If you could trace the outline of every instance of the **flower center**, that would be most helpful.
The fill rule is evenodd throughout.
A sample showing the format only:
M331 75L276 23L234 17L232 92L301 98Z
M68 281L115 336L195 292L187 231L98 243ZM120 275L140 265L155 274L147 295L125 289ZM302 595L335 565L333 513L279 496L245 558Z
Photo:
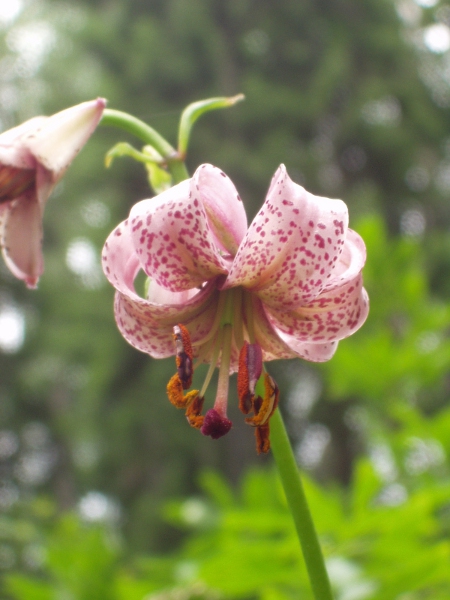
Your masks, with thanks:
M269 432L269 420L278 405L278 389L273 379L263 369L262 350L255 338L253 299L250 293L240 287L219 292L216 315L209 331L203 338L191 344L188 328L181 324L175 325L173 335L175 344L177 372L170 380L167 389L169 400L178 408L186 408L186 416L190 425L201 430L202 433L216 439L228 433L232 426L227 414L230 369L238 362L238 386L239 406L244 415L253 412L253 416L246 418L246 422L255 428L258 453L266 452L270 449ZM216 397L213 408L202 415L205 394L217 366L219 373ZM194 369L202 362L209 362L209 367L204 382L200 390L192 390L184 395L184 390L190 389ZM194 365L193 360L194 354L198 357Z

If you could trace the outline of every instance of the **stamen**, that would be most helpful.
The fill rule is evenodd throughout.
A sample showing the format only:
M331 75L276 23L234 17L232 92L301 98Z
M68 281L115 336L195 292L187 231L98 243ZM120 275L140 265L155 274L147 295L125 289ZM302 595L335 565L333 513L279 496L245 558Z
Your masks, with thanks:
M169 400L176 408L185 408L189 406L189 405L198 394L198 390L193 390L189 392L185 395L183 393L183 384L177 372L176 374L172 376L167 385L166 389Z
M244 335L243 312L243 289L239 287L235 291L234 295L233 310L233 335L235 343L237 348L242 348L244 341Z
M229 383L232 339L232 327L230 323L223 326L223 337L220 368L219 372L217 392L215 401L214 408L221 416L226 417L226 412L228 399Z
M205 417L201 415L202 409L203 409L204 399L202 396L197 395L194 399L188 406L186 412L186 417L190 425L195 428L200 429L203 425Z
M196 347L204 346L206 342L214 338L220 325L224 306L226 299L226 292L218 292L219 296L217 302L216 313L212 324L210 329L206 335L195 343Z
M193 354L192 347L188 330L184 325L179 324L173 327L173 336L176 348L176 362L178 375L184 390L189 389L192 384L193 368L193 362L192 364Z
M278 405L279 395L279 389L272 377L266 372L264 375L264 385L265 389L264 398L259 397L261 396L254 397L253 406L254 416L246 419L246 422L252 426L259 427L267 423Z
M252 404L256 385L261 375L262 369L262 352L261 347L257 344L250 344L245 341L241 349L239 357L239 364L237 380L237 384L239 403L239 408L244 414L248 414L252 408Z
M254 322L254 315L253 298L250 293L244 293L243 302L243 306L245 317L245 322L249 336L250 343L255 343L256 339L255 337Z
M264 376L264 395L263 399L260 395L253 395L251 398L251 407L255 415L245 419L247 423L255 427L256 447L258 454L267 453L270 449L270 432L269 421L277 407L279 398L279 390L273 378L265 371ZM247 403L243 405L247 408Z
M214 373L218 360L221 349L222 342L223 338L223 329L220 329L216 340L208 371L201 390L200 395L204 397L208 386Z
M267 424L256 428L255 427L256 448L258 454L264 453L262 454L268 453L270 449L269 424Z

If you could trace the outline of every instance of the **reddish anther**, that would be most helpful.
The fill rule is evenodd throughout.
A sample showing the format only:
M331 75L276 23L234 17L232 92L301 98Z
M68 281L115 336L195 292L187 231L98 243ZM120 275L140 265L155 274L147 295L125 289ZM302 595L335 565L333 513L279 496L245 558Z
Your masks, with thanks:
M176 362L178 375L184 390L188 389L192 385L193 367L192 358L193 360L193 352L189 333L186 327L181 324L176 324L173 329L173 336L176 348Z
M189 392L185 395L183 393L183 386L181 381L177 373L172 376L167 385L166 389L168 397L171 403L177 408L184 408L188 407L193 400L198 394L198 390L193 390Z
M253 396L252 405L254 416L246 419L247 423L255 427L256 445L258 454L268 452L270 448L269 427L269 421L277 407L279 399L279 389L273 378L268 373L264 373L264 382L265 391L263 399L259 396Z
M256 444L256 449L258 454L264 454L269 452L270 448L270 441L269 434L270 432L269 427L268 423L255 429Z
M261 347L257 344L250 344L245 341L241 349L239 357L239 366L237 380L237 384L239 403L239 408L244 414L248 414L252 408L252 403L257 382L261 375L262 371L262 352Z

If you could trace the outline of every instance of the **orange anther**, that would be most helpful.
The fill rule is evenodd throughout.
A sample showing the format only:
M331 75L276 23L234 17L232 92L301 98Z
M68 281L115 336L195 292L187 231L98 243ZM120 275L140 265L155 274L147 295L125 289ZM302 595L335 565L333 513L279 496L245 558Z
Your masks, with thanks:
M267 424L255 428L256 445L256 449L258 454L267 453L270 449L269 426L268 422Z
M264 381L265 391L264 398L259 397L253 397L252 406L255 415L246 419L246 422L252 426L259 427L267 423L278 405L279 395L279 390L273 378L267 373L264 374Z
M204 417L201 413L203 408L204 398L197 395L190 403L187 408L186 413L186 417L190 425L195 428L200 429L202 426L204 421Z
M194 399L198 394L198 390L193 390L184 395L183 390L183 385L179 377L178 372L172 376L167 385L166 390L170 401L175 407L180 408L187 408Z

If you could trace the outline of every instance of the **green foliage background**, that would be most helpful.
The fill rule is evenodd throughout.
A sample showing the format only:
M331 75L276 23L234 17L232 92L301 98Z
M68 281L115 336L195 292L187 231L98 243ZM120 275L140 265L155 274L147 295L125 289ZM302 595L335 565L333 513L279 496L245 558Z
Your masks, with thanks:
M293 179L315 194L344 198L350 208L351 226L364 237L369 254L364 280L372 302L369 320L355 336L342 342L333 360L320 366L295 361L269 365L282 391L281 405L301 465L308 473L307 490L338 600L446 600L450 595L449 555L450 355L450 121L449 52L432 53L423 42L427 26L450 24L450 7L445 1L381 0L103 0L17 0L3 16L0 4L0 117L4 130L34 115L51 113L95 96L107 97L109 107L134 113L175 143L179 113L190 102L211 96L245 94L246 101L228 110L204 115L195 126L188 156L189 170L206 161L222 167L237 185L250 218L258 211L274 170L283 161ZM25 343L15 351L0 351L0 567L6 575L1 593L6 599L140 600L233 598L271 600L311 597L289 514L269 458L256 458L251 432L242 422L231 396L232 433L215 443L197 434L165 399L164 386L174 369L172 361L154 361L128 347L116 330L112 310L113 291L101 277L98 256L108 233L136 201L151 195L141 165L119 158L107 172L102 164L106 151L118 141L137 142L116 130L100 127L51 198L45 216L45 273L36 292L29 292L0 265L0 311L13 308L25 317ZM73 258L80 249L91 258L90 269L74 266Z

